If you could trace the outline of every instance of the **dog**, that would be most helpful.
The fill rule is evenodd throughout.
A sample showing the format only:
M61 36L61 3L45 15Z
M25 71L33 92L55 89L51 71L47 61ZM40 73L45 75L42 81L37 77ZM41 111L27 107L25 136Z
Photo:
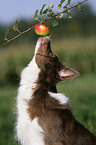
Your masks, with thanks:
M79 72L68 67L61 63L56 55L52 52L51 47L51 36L46 36L38 39L36 46L34 55L32 60L24 70L22 71L21 76L20 86L18 90L17 101L17 116L16 131L17 137L21 144L24 145L96 145L96 136L95 136L91 133L82 125L76 120L72 114L71 109L71 104L69 98L64 95L65 94L57 93L56 84L60 81L62 81L75 78L79 75Z

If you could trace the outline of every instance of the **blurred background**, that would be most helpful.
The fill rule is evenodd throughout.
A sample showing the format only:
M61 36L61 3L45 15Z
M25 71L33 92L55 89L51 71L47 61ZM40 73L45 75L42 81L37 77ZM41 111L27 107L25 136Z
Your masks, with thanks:
M73 113L80 122L87 128L96 135L96 0L89 0L82 5L83 9L83 12L80 12L75 9L71 10L72 19L67 19L66 16L59 20L59 25L53 28L50 21L48 23L50 27L50 34L52 37L52 48L55 53L59 56L60 60L70 67L80 72L80 76L73 80L64 82L60 82L57 86L58 91L63 93L69 97L71 101L72 105L72 109ZM19 86L20 74L22 70L31 60L33 55L36 42L39 37L34 32L34 28L32 30L20 37L20 38L16 39L5 46L0 47L0 145L15 145L20 144L14 139L15 133L14 129L16 118L16 100L17 90ZM0 44L4 44L4 37L6 29L10 27L10 32L8 35L8 40L18 34L18 32L13 32L12 27L17 18L19 25L20 31L23 31L31 27L37 23L33 18L34 13L36 9L41 9L42 5L46 3L48 5L52 3L55 5L55 11L57 11L57 5L61 2L58 0L55 1L51 0L46 1L44 0L36 0L33 2L30 0L24 1L26 0L0 0ZM78 0L72 0L73 5Z

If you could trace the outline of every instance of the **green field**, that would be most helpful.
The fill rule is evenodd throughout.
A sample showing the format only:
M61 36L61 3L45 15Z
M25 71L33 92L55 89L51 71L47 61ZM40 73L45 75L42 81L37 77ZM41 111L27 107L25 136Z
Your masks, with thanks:
M61 61L66 63L68 66L73 68L80 72L81 75L73 80L68 81L59 83L57 86L58 90L58 92L62 92L70 98L72 105L72 109L73 113L78 120L87 128L96 135L96 36L90 36L92 37L84 38L79 37L73 38L65 38L61 40L56 40L56 42L53 38L52 44L52 48L55 53L57 53ZM35 44L36 43L30 44L26 43L19 45L15 45L11 44L6 46L7 47L2 47L2 49L0 49L0 145L19 145L17 144L19 143L14 140L14 136L15 134L14 129L16 118L16 109L15 111L17 88L18 88L20 72L29 62L32 58L34 50Z
M62 92L70 98L72 105L72 109L75 116L80 122L84 124L85 127L95 134L96 134L96 76L91 74L90 75L86 75L82 77L79 77L71 81L62 82L57 85L59 93L60 92ZM14 140L14 129L16 117L15 114L16 97L17 91L17 86L14 87L10 86L8 87L4 87L0 89L0 145L15 145L19 144Z
M94 36L93 36L86 38L76 37L64 38L60 40L59 39L57 40L52 39L52 50L59 56L60 60L66 64L70 67L74 68L80 72L81 74L82 75L90 73L96 73L96 37ZM35 43L30 44L26 43L18 45L12 45L12 44L5 47L2 47L2 49L0 49L0 85L2 86L6 84L6 83L9 84L15 85L13 84L18 84L18 82L21 70L27 65L32 58L34 52Z

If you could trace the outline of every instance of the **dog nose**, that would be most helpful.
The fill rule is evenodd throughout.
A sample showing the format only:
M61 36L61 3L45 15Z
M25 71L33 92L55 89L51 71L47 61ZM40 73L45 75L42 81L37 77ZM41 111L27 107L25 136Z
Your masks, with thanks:
M51 35L47 36L51 39Z
M47 36L50 38L51 38L51 35Z
M51 39L51 35L47 35L49 36L45 36L45 38Z

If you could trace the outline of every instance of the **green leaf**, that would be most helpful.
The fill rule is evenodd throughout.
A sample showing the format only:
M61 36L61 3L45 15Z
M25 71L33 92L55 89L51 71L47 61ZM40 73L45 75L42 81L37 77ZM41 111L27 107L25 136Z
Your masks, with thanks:
M67 17L69 18L73 18L72 17L70 13L67 13Z
M58 6L58 9L62 10L60 9L62 9L62 5L60 3Z
M38 8L35 12L34 17L35 20L39 19L37 18Z
M68 7L64 6L63 9L66 10L67 10Z
M9 28L8 28L5 33L5 38L6 38L9 32Z
M42 7L42 9L40 11L40 15L42 15L43 10L46 5L45 3Z
M47 15L49 17L54 15L54 13L56 12L52 11Z
M75 7L77 8L76 9L80 10L79 11L83 12L83 10L81 6L80 5Z
M64 6L68 7L66 6L70 5L71 0L68 0L67 4Z
M60 4L62 5L65 0L61 0Z
M62 9L62 5L65 0L61 0L59 6L58 4L58 9L62 10L60 9Z
M62 18L63 17L63 13L59 14L58 12L57 15L54 17L58 18Z
M70 4L71 0L68 0L68 4Z
M48 6L48 10L52 9L54 6L55 5L51 4Z
M57 20L54 20L52 23L53 28L54 27L58 25L59 24Z
M45 9L43 12L43 14L46 14L48 11L48 9Z
M17 19L15 23L13 26L13 30L16 31L18 30L18 24Z

